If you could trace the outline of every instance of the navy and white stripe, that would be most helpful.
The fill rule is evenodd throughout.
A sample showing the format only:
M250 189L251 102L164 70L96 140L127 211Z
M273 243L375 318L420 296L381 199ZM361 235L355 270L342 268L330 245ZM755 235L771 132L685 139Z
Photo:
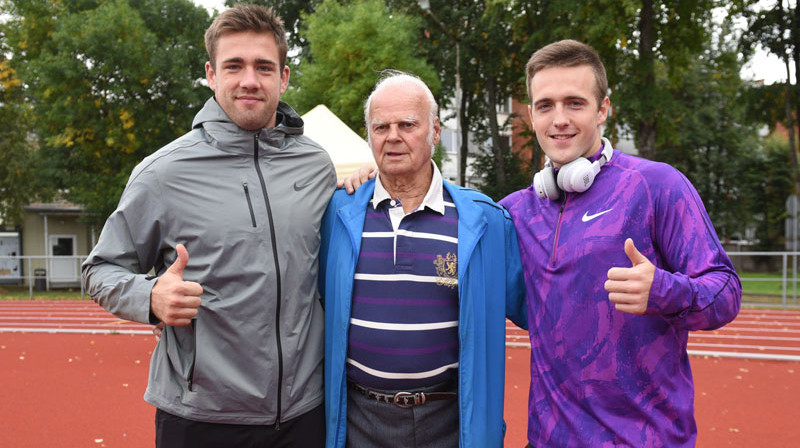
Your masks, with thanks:
M445 382L456 375L458 364L458 321L457 252L457 212L448 193L441 188L441 177L439 181L444 214L423 205L415 211L403 217L396 232L392 229L390 200L383 200L375 207L368 207L362 238L362 245L356 269L351 314L347 371L350 380L368 387L387 390L414 389Z

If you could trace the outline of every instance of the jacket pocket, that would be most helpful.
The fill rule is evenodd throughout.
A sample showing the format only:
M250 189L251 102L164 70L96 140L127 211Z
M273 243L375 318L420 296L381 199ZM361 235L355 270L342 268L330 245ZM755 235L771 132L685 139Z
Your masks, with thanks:
M242 187L243 185L243 190L245 195L251 219L251 223L253 228L257 227L254 210L253 207L252 202L249 191L247 182L243 182Z
M191 326L175 327L165 327L170 334L166 341L166 349L169 362L174 372L186 383L188 390L193 391L193 381L196 358L197 343L196 338L196 320L192 320Z

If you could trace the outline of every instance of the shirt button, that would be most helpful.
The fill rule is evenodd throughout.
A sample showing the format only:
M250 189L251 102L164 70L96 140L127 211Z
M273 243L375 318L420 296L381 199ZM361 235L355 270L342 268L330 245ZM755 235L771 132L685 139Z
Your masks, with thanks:
M396 202L393 198L391 201L390 199L390 205L391 207L395 207L396 206Z

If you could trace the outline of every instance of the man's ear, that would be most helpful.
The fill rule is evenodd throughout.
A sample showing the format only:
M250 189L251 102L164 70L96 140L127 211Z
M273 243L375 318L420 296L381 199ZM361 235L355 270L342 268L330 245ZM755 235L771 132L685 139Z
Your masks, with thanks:
M284 66L281 72L281 84L280 93L283 94L287 89L289 84L290 74L290 69L288 65L284 65Z
M610 99L606 96L600 104L598 112L598 125L604 124L607 120L608 115L610 108Z
M215 72L213 67L210 61L207 61L205 64L206 79L212 91L216 91Z

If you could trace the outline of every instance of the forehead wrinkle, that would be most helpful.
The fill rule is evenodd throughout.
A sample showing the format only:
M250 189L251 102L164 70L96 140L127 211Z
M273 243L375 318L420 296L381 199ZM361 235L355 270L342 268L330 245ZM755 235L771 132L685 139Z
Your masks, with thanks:
M378 125L382 125L400 123L418 123L419 119L414 116L408 116L392 121L388 121L384 120L374 119L371 121L372 126Z

